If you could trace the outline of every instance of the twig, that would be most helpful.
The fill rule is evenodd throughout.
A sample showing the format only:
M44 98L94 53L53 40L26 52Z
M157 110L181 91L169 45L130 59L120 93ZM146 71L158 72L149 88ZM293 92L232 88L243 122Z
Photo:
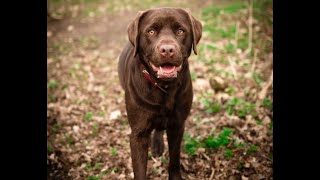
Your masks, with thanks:
M217 28L220 28L220 24L221 20L220 22L220 16L217 16Z
M252 0L250 0L249 3L249 17L248 21L250 22L248 22L249 30L248 45L248 52L249 54L252 50L252 38L253 34L252 27L253 22L252 24L253 19L252 14L252 4L253 4Z
M274 161L272 159L262 154L261 156L271 161Z
M238 31L239 27L239 23L237 20L236 24L235 37L235 47L238 48Z
M267 91L269 88L273 83L273 70L270 76L268 81L262 89L258 96L260 100L264 99L266 97L267 93Z
M158 162L157 159L156 159L153 157L150 158L156 163Z
M211 158L209 157L204 153L202 155L209 161L211 161Z
M234 79L237 79L237 74L235 66L235 62L229 57L227 58L229 63L234 76Z
M212 168L212 172L210 176L209 180L212 180L214 176L215 172L214 168Z
M251 75L255 74L254 73L256 62L258 51L257 49L254 49L254 54L253 61L251 69Z

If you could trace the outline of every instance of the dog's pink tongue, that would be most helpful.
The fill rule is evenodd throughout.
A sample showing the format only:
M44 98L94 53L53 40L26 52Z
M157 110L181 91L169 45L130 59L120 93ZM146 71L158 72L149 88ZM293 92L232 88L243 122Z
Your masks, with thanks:
M169 74L167 73L171 73L175 70L175 66L171 65L162 65L164 66L160 66L160 71L161 69L162 73Z

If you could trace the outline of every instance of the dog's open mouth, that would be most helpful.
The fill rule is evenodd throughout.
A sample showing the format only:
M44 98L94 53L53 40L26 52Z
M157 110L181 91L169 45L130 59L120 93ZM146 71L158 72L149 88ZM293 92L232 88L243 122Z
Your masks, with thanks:
M150 64L152 68L156 73L157 71L157 78L177 78L177 73L181 70L182 66L182 64L178 66L172 65L174 64L166 63L161 65L157 67L153 64L150 61Z

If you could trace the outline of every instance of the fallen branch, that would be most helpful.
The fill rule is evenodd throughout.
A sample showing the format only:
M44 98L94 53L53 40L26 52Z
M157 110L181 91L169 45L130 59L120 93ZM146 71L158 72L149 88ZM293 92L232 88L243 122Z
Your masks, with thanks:
M214 176L215 172L214 168L212 168L212 172L210 176L209 180L212 180Z
M260 155L263 157L267 159L272 162L273 160L270 158L264 155Z
M231 68L232 72L234 76L234 79L238 79L236 68L236 65L233 59L229 57L227 58Z
M238 35L239 31L238 33L239 29L239 21L237 21L236 24L235 37L235 47L238 48Z
M252 24L253 19L252 10L252 4L253 4L252 0L250 0L249 3L250 3L249 6L249 17L248 22L249 20L248 24L249 28L248 45L248 49L247 50L249 54L252 50L252 38L253 34L252 27L253 22Z
M270 76L268 81L262 89L258 96L258 97L260 100L264 99L267 95L267 91L269 88L273 83L273 70Z
M256 62L258 51L256 48L254 51L254 56L252 65L251 70L251 75L255 74L254 73Z

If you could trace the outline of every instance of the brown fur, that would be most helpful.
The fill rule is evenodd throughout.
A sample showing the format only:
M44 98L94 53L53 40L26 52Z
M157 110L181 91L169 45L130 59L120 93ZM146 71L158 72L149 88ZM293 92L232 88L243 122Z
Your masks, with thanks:
M191 16L189 12L183 9L177 8L158 8L140 12L128 27L128 35L130 43L128 43L121 54L118 68L121 85L125 91L125 100L128 119L132 131L130 138L131 155L135 179L144 180L146 179L147 158L150 135L154 129L151 148L154 156L160 156L163 152L163 130L166 130L168 139L170 164L169 165L169 179L181 179L180 166L180 148L184 130L184 125L191 108L193 95L188 61L192 48L197 53L196 47L201 37L202 31L202 27L201 23ZM170 63L176 65L182 64L182 68L178 74L177 78L163 79L157 79L156 73L151 68L149 62L151 62L155 65L160 65L164 63ZM142 72L143 65L157 83L166 90L168 94L166 94L146 80ZM172 57L162 57L160 51L161 47L168 44L175 48ZM182 28L186 31L183 35L177 36L176 32L178 28ZM151 28L155 29L156 35L150 36L147 31Z

